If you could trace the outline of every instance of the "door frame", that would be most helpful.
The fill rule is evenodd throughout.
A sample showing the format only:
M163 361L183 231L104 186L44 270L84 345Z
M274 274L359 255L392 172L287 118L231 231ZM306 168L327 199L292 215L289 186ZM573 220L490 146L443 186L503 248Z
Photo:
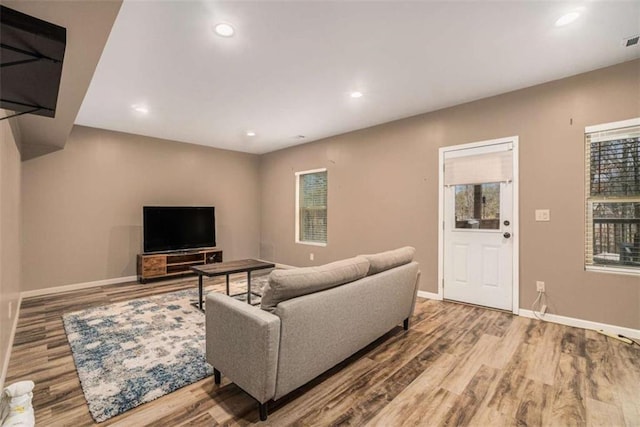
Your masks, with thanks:
M439 148L438 212L438 299L442 300L444 296L444 185L444 161L445 153L455 151L508 143L512 143L513 178L512 182L513 194L513 218L512 222L513 226L512 231L513 247L512 296L512 312L518 316L519 312L519 136L511 136L502 138L444 147Z

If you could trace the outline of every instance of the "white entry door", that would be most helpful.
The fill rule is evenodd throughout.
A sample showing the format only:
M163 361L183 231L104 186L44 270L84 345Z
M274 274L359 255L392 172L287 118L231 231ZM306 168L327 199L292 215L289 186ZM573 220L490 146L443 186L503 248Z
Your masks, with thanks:
M444 298L464 302L511 311L513 309L514 225L513 183L510 173L508 179L500 180L500 174L494 170L486 174L487 181L483 181L484 170L490 168L492 163L485 160L492 155L483 154L477 157L478 163L473 162L473 156L465 157L460 168L478 167L476 171L465 170L461 175L468 175L468 179L476 182L464 183L465 178L457 178L463 183L445 185L443 189L444 215L443 244L444 248L443 276ZM505 168L512 167L511 150L499 153L502 158L497 161Z

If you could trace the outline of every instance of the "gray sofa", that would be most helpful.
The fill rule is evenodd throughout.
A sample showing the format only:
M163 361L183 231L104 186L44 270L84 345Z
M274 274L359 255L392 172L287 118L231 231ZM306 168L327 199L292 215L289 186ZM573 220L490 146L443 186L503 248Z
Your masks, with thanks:
M322 266L272 271L263 292L261 307L254 307L220 293L209 293L206 299L206 359L214 368L215 382L219 385L222 373L258 401L261 421L267 419L267 402L278 399L313 379L402 323L407 330L414 307L419 277L418 263L413 262L414 248L407 247L372 255L363 255Z

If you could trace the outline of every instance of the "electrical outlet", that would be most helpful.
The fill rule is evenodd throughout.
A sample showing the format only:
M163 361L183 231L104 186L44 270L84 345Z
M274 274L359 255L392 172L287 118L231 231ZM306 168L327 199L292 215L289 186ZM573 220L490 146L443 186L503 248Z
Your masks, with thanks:
M535 212L535 220L538 221L544 221L542 222L550 221L550 210L548 209L536 209Z
M536 288L537 292L545 292L545 282L541 281L536 281Z
M309 258L312 262L314 259L314 253L310 253L309 256Z

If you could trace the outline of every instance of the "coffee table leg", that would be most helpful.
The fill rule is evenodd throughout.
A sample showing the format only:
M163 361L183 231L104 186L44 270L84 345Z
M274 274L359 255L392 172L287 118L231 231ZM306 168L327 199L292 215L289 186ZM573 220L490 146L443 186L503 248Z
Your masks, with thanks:
M230 295L230 293L229 274L226 274L226 294L229 295Z
M198 286L199 284L199 296L198 305L200 310L203 310L203 275L199 275Z
M247 301L250 306L251 304L251 271L248 271L247 274Z

